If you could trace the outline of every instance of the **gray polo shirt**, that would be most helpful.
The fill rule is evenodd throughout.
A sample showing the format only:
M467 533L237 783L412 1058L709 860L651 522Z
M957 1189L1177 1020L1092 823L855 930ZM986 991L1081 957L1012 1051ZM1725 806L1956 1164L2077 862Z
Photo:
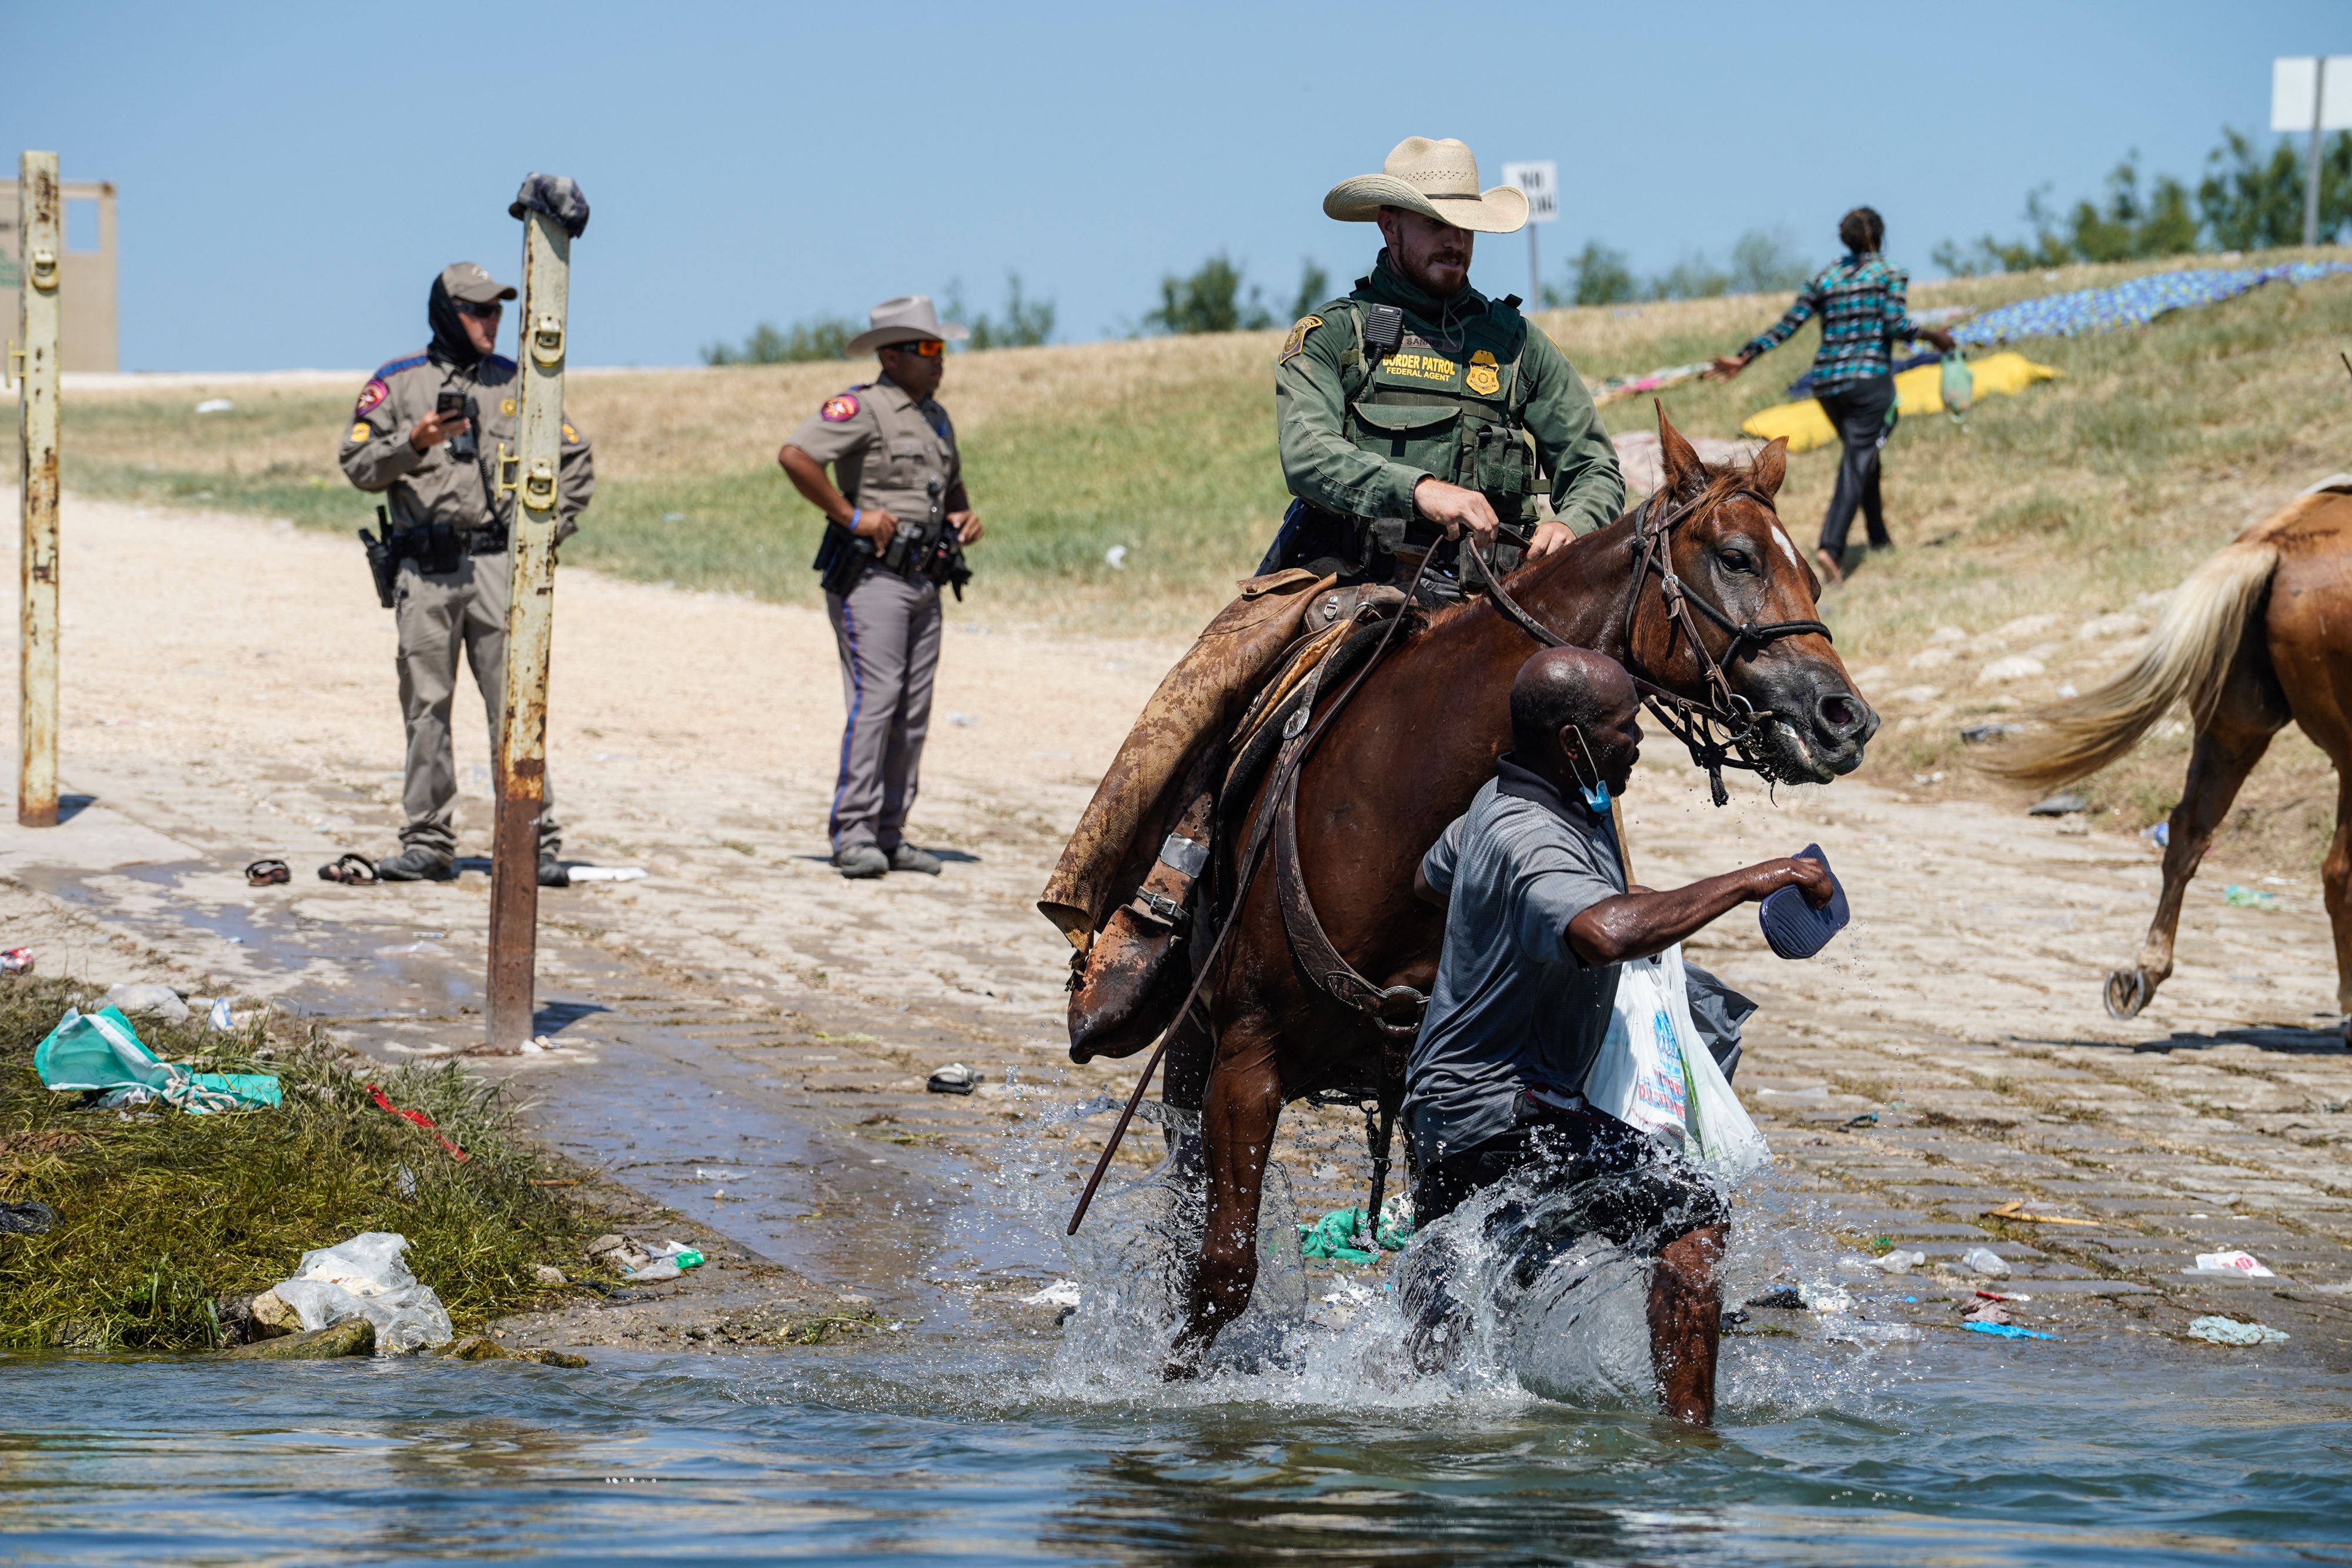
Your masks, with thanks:
M1566 928L1583 911L1626 890L1622 864L1609 819L1563 799L1551 784L1504 756L1497 773L1423 859L1423 873L1433 888L1450 895L1441 957L1424 1022L1409 1058L1403 1113L1420 1168L1511 1129L1521 1090L1540 1090L1559 1097L1577 1094L1607 1035L1619 966L1588 966L1569 946Z

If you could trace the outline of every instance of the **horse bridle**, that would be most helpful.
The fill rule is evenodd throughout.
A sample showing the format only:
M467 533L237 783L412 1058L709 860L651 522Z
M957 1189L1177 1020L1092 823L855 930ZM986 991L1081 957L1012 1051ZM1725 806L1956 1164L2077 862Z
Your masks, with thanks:
M1783 638L1810 634L1832 638L1830 627L1816 620L1737 622L1718 606L1689 591L1671 566L1669 549L1671 530L1696 513L1706 495L1687 500L1661 515L1664 492L1653 495L1633 516L1638 555L1629 579L1622 614L1626 643L1626 668L1643 701L1663 728L1686 747L1695 764L1707 772L1714 805L1725 806L1729 797L1722 777L1725 768L1738 768L1772 780L1780 777L1753 749L1761 718L1747 699L1731 690L1726 666ZM1703 667L1706 701L1688 699L1648 677L1635 659L1633 619L1643 588L1654 570L1669 624L1668 657L1678 641L1686 638ZM1487 598L1501 616L1547 647L1570 644L1514 601L1474 537L1468 537L1464 550L1485 579ZM1694 610L1730 637L1720 655L1709 648L1693 616ZM1715 498L1716 507L1745 496L1771 511L1770 499L1744 486Z

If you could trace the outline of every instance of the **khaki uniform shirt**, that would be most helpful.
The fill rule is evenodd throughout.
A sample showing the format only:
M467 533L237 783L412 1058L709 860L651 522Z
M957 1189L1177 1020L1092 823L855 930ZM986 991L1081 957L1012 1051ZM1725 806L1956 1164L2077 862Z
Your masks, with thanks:
M921 527L958 506L961 476L955 434L946 411L934 400L915 400L886 377L873 383L857 385L824 401L817 413L794 431L788 441L821 464L831 464L835 485L854 507L886 508L902 523ZM935 480L940 486L936 500L927 487Z
M363 387L341 444L340 462L348 477L361 491L386 494L392 526L402 530L431 522L472 531L511 519L513 498L494 494L494 476L499 446L519 451L520 379L513 361L488 354L468 371L420 352L383 365ZM476 399L478 460L469 465L453 460L447 442L420 453L409 444L409 432L434 410L444 391L468 394ZM558 493L558 519L570 523L588 506L595 487L590 443L568 421L563 425Z

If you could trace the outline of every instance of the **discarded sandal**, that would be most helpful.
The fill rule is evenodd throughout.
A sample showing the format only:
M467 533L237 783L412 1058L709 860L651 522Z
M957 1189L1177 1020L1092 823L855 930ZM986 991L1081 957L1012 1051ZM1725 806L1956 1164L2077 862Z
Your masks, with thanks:
M373 862L355 852L346 852L331 864L320 866L318 873L320 879L351 886L376 885L379 880Z
M280 859L265 858L252 862L244 868L244 873L249 885L262 887L285 884L290 882L291 874L289 863Z

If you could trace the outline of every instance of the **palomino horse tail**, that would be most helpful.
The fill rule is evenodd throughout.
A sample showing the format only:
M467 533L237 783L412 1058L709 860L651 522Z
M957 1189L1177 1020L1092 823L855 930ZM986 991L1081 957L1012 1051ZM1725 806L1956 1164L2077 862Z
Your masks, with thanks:
M2097 771L2124 756L2175 702L2184 700L2200 727L2210 717L2252 615L2263 601L2280 559L2269 522L2254 527L2202 563L2170 597L2132 664L2105 685L2042 711L2042 730L2017 750L1985 761L1986 770L2042 788L2068 783Z

